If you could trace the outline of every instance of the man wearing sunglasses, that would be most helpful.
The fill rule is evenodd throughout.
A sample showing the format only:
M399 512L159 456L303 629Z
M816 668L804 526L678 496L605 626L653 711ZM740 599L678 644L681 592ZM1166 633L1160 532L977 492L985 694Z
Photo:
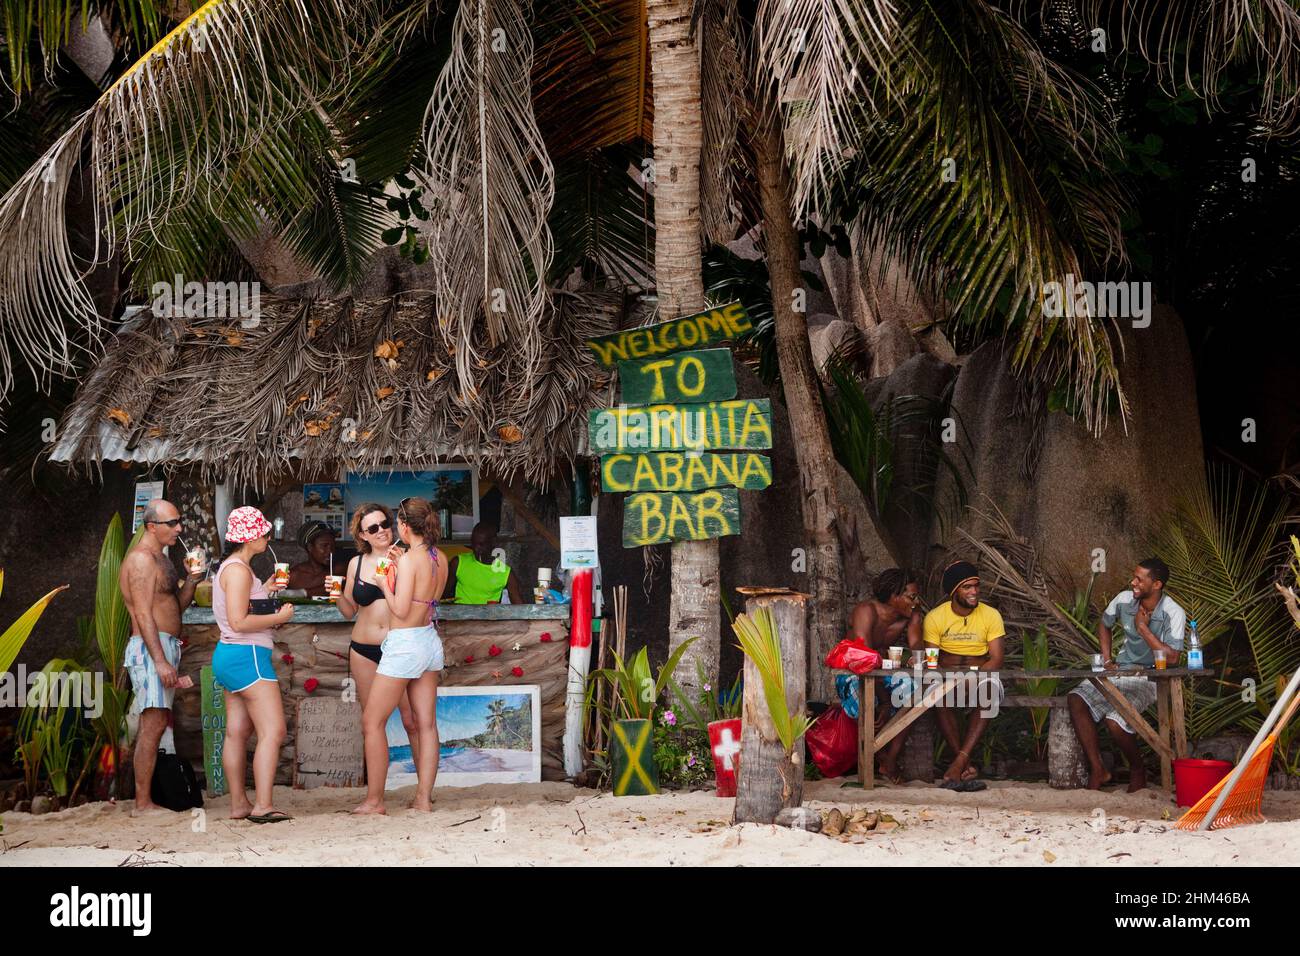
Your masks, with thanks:
M181 652L181 614L192 602L196 585L206 571L201 568L182 579L164 549L178 542L182 525L177 508L167 500L155 499L147 503L143 516L144 533L123 559L119 575L119 584L132 625L124 662L134 690L132 713L140 714L134 758L135 814L154 811L171 812L151 802L151 785L159 743L168 723L175 690L193 687L192 678L178 675Z

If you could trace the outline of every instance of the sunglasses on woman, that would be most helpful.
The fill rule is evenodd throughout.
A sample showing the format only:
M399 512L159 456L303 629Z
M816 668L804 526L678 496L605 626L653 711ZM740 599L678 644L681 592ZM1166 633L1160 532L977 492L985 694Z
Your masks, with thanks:
M390 519L385 518L379 522L368 527L362 528L363 532L369 535L373 535L377 533L381 530L386 530L391 528L392 523Z

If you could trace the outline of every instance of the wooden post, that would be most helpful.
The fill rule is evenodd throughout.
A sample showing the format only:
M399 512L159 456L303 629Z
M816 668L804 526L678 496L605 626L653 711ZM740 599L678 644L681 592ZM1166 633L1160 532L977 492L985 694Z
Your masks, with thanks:
M874 789L874 778L876 745L875 740L875 721L876 681L868 675L860 678L859 713L859 778L864 789Z
M1183 693L1183 677L1176 677L1169 680L1171 699L1171 718L1174 736L1174 758L1185 758L1189 757L1185 717L1185 705Z
M1158 733L1162 742L1168 744L1171 738L1170 711L1170 695L1169 680L1157 680L1157 701ZM1172 792L1172 748L1159 754L1161 779L1161 787L1167 792Z
M779 810L801 806L804 746L802 740L796 742L792 761L787 758L774 726L764 698L762 679L756 667L746 657L744 665L741 757L733 822L773 823ZM747 596L746 612L751 614L764 606L771 611L780 639L787 703L792 715L804 713L806 702L807 595L787 591Z

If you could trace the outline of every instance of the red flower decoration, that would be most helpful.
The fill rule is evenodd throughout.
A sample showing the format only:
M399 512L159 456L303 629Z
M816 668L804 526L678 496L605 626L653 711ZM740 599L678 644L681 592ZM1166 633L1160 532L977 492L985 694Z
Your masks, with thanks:
M489 655L492 657L498 656L502 653L502 649L493 643L489 650Z
M282 655L281 660L285 663L290 665L294 663L294 658L292 654L286 653Z
M304 683L304 690L308 693L313 693L319 686L319 680L314 677L310 677Z
M511 673L514 677L518 678L523 676L523 670L520 666L516 666L512 668Z
M552 642L553 638L550 632L544 632L540 637L540 642Z
M475 659L473 655L469 655L464 658L464 663L472 663Z

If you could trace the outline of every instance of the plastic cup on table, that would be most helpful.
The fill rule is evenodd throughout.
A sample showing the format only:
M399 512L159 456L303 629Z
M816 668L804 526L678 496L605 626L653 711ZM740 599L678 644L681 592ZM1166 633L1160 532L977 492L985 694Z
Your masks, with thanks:
M1166 652L1162 650L1158 650L1154 652L1154 661L1156 670L1165 670L1167 666L1166 656Z
M925 650L926 668L931 669L937 669L939 664L939 647L927 647Z

